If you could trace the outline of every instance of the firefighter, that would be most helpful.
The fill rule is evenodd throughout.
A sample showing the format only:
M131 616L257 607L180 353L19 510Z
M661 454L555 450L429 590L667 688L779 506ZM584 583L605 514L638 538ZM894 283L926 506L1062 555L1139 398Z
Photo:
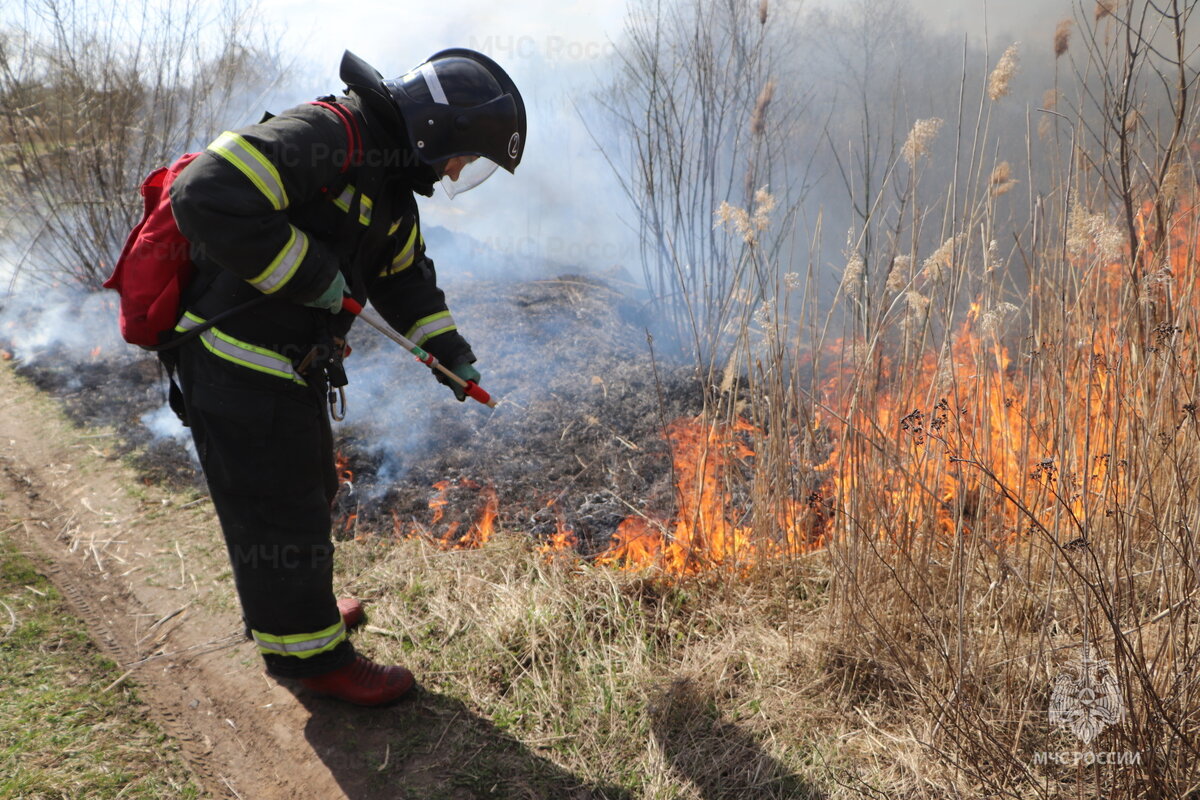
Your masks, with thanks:
M371 302L391 325L466 380L479 381L476 358L449 311L421 235L415 194L430 196L439 181L451 197L481 183L499 166L513 173L524 151L526 120L522 98L508 75L494 61L470 49L439 51L408 74L389 80L347 50L340 67L346 95L319 99L219 137L177 177L170 190L171 209L190 246L197 273L185 292L179 334L227 315L171 352L181 388L181 409L190 427L226 542L246 626L273 677L296 680L308 689L365 706L395 701L413 686L413 676L405 667L377 665L354 650L346 631L363 617L359 602L336 598L332 589L331 506L337 485L327 399L346 382L341 363L345 336L355 318L341 309L344 295ZM463 390L446 381L461 402Z

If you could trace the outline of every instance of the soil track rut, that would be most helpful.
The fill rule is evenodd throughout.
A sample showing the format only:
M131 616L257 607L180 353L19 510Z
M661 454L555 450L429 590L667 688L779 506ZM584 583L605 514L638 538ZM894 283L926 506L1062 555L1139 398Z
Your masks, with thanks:
M101 449L104 438L69 426L51 402L14 376L10 367L0 365L0 510L15 528L10 534L32 554L87 625L96 644L126 669L157 722L177 743L198 780L210 796L261 800L269 798L340 798L348 797L311 743L314 715L287 690L265 676L251 645L245 641L237 605L230 591L223 547L208 500L186 503L144 486L122 464L106 459Z

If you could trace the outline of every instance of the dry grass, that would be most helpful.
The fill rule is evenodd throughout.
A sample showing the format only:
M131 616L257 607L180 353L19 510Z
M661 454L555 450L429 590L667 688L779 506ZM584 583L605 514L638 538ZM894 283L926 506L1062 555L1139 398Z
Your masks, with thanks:
M729 582L716 575L677 582L650 574L591 567L572 558L539 555L526 535L501 535L479 551L441 551L422 541L342 544L339 555L349 590L369 601L370 626L359 646L376 657L408 664L429 689L456 697L523 742L548 749L560 765L585 782L623 786L639 797L816 797L816 787L829 785L828 770L846 765L845 753L832 744L844 727L826 706L828 688L839 679L826 672L821 615L828 576L821 555L794 569L766 571L747 582Z
M929 146L943 126L944 121L939 118L920 119L916 122L907 137L902 149L903 156L910 166L915 166L919 159L927 154Z
M1056 59L1065 54L1069 48L1072 21L1068 18L1060 21L1057 25L1054 33L1053 46L1054 55Z

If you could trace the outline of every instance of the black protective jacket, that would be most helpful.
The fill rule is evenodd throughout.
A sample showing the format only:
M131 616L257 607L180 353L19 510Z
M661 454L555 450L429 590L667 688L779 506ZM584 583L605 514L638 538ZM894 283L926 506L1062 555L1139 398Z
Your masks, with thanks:
M314 345L345 334L354 320L347 311L337 315L302 305L320 296L340 269L356 299L371 302L392 326L450 366L475 359L449 313L431 261L426 257L414 192L429 196L437 175L414 156L403 138L393 135L374 112L352 92L347 97L321 98L353 114L356 126L349 126L332 111L317 104L303 104L254 125L223 134L179 175L171 187L171 204L178 226L190 242L197 273L184 298L185 307L196 319L208 319L266 293L270 298L219 323L221 336L280 354L298 364Z

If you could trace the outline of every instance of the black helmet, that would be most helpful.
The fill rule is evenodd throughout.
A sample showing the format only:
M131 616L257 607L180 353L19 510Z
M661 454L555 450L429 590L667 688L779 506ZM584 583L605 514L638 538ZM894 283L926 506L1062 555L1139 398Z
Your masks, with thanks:
M411 143L420 158L428 164L438 164L456 156L476 156L455 181L442 180L450 196L482 183L498 165L513 173L522 158L526 135L526 115L521 95L507 73L490 58L474 50L458 48L439 51L409 73L383 83L402 114Z
M389 115L402 123L414 152L426 164L437 165L457 156L475 157L454 180L443 178L443 186L451 197L481 183L500 165L512 173L520 162L525 144L526 118L521 95L505 71L490 58L470 49L448 49L437 53L405 75L389 80L382 80L378 72L348 51L343 58L342 77L350 87L366 92L368 100L378 101L386 97L392 107Z

